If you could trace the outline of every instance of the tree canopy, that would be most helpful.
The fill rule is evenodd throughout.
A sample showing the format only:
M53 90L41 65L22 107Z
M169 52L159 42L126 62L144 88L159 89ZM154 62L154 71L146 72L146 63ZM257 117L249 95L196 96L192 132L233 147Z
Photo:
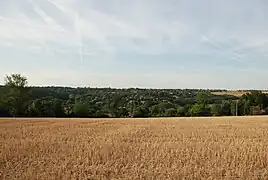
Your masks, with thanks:
M253 91L240 97L228 95L216 95L212 92L218 90L184 89L145 89L133 88L125 89L103 88L81 88L59 87L29 87L27 78L19 74L12 74L5 77L5 85L0 87L0 116L4 117L13 116L44 117L135 117L172 117L195 116L223 116L236 115L236 110L239 115L253 115L268 114L268 99L267 95L259 91Z
M28 83L27 78L19 74L11 74L10 76L6 76L5 79L6 94L2 94L3 105L4 103L7 109L8 107L9 114L13 116L22 116L26 114L28 104L29 96L29 88L27 87Z

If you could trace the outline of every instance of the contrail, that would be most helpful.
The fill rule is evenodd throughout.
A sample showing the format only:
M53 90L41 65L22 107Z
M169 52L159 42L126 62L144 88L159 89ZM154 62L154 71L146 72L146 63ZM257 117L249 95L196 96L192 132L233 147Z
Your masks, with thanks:
M59 4L54 2L51 0L47 0L48 2L52 4L60 10L60 11L65 12L65 8L62 8Z
M233 52L233 50L230 51L230 50L223 49L225 48L219 43L210 38L210 37L203 35L207 41L216 47L222 50L224 50L225 54L229 54L231 57L232 58L238 60L242 59L243 56L239 53Z
M16 20L9 18L5 18L7 17L0 16L0 20L5 21L11 23L17 24L24 25L30 28L45 29L58 32L70 33L71 32L61 29L53 29L46 26L34 25L31 24L26 22Z
M234 59L241 59L242 57L242 55L238 53L228 51L228 50L226 51L222 45L214 40L208 36L195 30L194 30L187 25L181 22L179 22L180 24L184 26L191 31L196 34L200 36L202 37L200 38L203 38L208 42L218 49L224 50L226 52L223 54L229 54L232 58L237 57Z
M82 46L80 44L80 60L82 63L83 59L83 55Z
M54 56L55 56L55 54L51 48L47 46L44 42L40 41L38 42L36 42L42 45L45 49L47 49L48 52Z
M79 15L80 14L76 13L75 18L75 34L77 38L79 49L80 60L82 63L83 59L83 52L82 48L83 44L82 43L82 39L80 31L79 22L78 23L79 19Z
M201 35L201 37L214 46L221 49L222 48L223 48L220 44L216 42L209 37L205 35Z
M80 52L75 51L71 51L60 49L54 48L50 48L51 50L62 53L69 54L80 54ZM91 53L82 52L83 56L92 56L95 54Z
M43 29L52 30L52 31L68 33L68 34L73 35L73 33L69 32L70 31L56 29L52 29L46 26L39 26L33 25L29 23L12 19L11 18L7 18L2 16L0 16L0 21L5 21L11 23L27 26L27 27L35 29ZM39 44L46 49L52 54L55 55L54 51L64 53L69 53L71 54L76 52L74 52L66 51L58 49L48 47L44 42L40 40L41 41L33 41ZM79 37L80 34L78 30L78 35L80 50L78 53L80 55L80 59L83 60L83 55L87 56L91 56L93 54L88 53L84 53L82 50L82 46L81 41Z
M77 39L79 48L79 52L78 53L80 57L80 60L82 63L83 59L83 55L84 55L83 51L83 47L82 38L79 25L79 15L76 11L75 16L75 35ZM69 10L65 8L61 5L60 5L57 3L51 0L47 0L48 2L52 4L56 7L62 12L66 13Z
M40 28L44 29L42 28L48 28L44 26L45 27L41 26L35 26L31 24L24 22L11 19L0 16L0 20L7 21L12 23L25 25L31 28ZM53 51L43 42L41 40L39 41L33 41L39 44L46 49L53 55L54 55ZM50 30L52 30L51 28ZM54 28L53 30L55 30Z
M54 28L57 26L47 27L49 26L38 25L34 25L30 23L13 19L0 16L0 20L15 24L26 26L26 27L34 29L45 29L57 32L66 33L73 35L74 34L69 31L64 29ZM32 41L40 45L48 51L51 55L55 56L55 55L54 51L64 53L71 53L73 52L62 51L64 50L49 48L51 47L47 46L45 42L41 39L32 40ZM34 1L29 0L29 1L34 7L39 8L39 6L38 5L34 3ZM77 54L80 54L81 59L83 58L82 53L83 55L82 48L82 47L79 48L81 49L80 52ZM50 0L46 0L51 3L52 3ZM59 8L59 6L56 7L60 9L61 10L63 10ZM84 54L87 55L91 55L89 54ZM53 3L55 5L55 6L57 5Z
M233 51L241 51L253 48L261 47L268 44L268 41L262 41L262 42L247 44L243 44L245 45L238 46L235 48L233 48Z

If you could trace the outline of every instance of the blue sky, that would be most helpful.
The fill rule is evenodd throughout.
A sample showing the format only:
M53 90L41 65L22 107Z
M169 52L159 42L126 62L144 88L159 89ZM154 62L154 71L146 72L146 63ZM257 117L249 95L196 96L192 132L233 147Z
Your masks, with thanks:
M3 78L0 81L3 84L4 75L12 73L20 73L27 76L31 85L53 85L76 86L107 87L176 88L216 88L239 89L268 89L268 60L268 8L268 2L264 0L165 0L138 0L132 1L120 0L0 0L0 74Z

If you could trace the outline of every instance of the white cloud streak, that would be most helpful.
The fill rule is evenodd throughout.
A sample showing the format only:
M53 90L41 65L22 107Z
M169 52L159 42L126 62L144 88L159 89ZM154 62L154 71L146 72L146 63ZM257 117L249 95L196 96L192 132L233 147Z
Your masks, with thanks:
M127 1L114 0L108 1L102 0L2 0L0 3L0 47L24 50L42 56L48 55L56 58L58 54L68 56L72 54L77 55L77 59L84 62L89 56L98 61L104 59L114 61L122 54L137 55L178 55L179 60L181 54L199 54L217 57L222 57L231 62L252 63L251 55L267 56L268 52L268 25L266 18L268 14L265 8L268 4L264 1L237 1L227 0L223 2L206 0L202 1L168 0L150 1L145 0Z
M45 0L52 6L66 19L73 24L73 27L67 27L60 24L54 11L47 11L47 8L42 7L41 0L32 0L28 9L32 9L37 15L43 19L46 24L39 22L35 19L31 18L27 11L20 13L25 15L30 20L26 22L7 17L0 16L0 27L8 25L8 30L12 29L17 33L11 34L7 32L2 32L0 37L11 37L15 39L22 40L25 38L25 34L31 34L32 37L26 37L35 41L41 41L46 44L44 41L52 41L63 45L68 44L79 48L80 60L83 59L83 46L91 46L90 53L98 53L99 50L109 53L119 53L130 52L150 54L177 53L198 53L202 52L209 53L216 50L219 53L227 54L228 56L238 58L240 53L236 50L243 47L245 41L238 39L240 48L237 48L237 44L226 49L221 43L221 39L225 37L228 43L228 37L232 37L232 32L226 31L220 34L215 33L216 30L214 26L207 32L192 25L194 21L187 22L184 17L177 16L175 12L171 17L167 16L159 11L160 7L167 11L173 9L170 5L172 1L165 3L161 1L152 3L140 1L134 2L120 2L124 4L117 4L115 2L103 2L75 0ZM190 17L196 21L204 19L204 17L197 17L191 14L183 14L187 17ZM104 11L96 7L107 6L111 5L110 9L112 13ZM247 47L251 47L252 40L248 39ZM126 9L120 10L116 7L120 5ZM20 27L20 33L13 29ZM136 43L137 39L141 43ZM206 43L213 46L207 46ZM89 43L84 45L83 42ZM215 30L211 33L211 29ZM187 3L182 1L182 4Z

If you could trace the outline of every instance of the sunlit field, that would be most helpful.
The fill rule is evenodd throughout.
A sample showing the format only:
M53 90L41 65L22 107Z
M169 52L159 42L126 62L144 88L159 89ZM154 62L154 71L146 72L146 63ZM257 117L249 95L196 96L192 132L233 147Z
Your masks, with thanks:
M0 179L102 179L219 179L268 179L268 117L228 117L224 118L170 118L148 119L16 119L0 119Z
M212 94L217 95L228 95L233 96L240 97L248 93L250 93L250 91L218 91L214 92L211 92ZM267 94L268 94L268 91L262 91L262 93Z

